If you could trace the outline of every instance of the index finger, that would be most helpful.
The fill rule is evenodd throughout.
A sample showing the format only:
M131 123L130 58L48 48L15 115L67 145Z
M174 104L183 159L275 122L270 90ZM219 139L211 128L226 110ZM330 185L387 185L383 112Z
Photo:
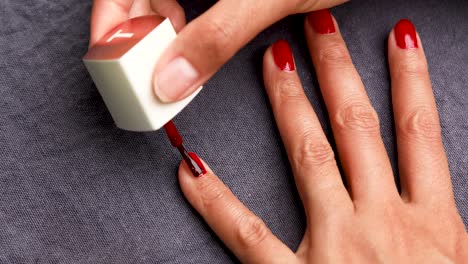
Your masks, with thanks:
M120 24L127 20L131 8L134 1L132 0L95 0L93 5L91 17L91 34L89 46L92 46L109 31Z
M221 0L202 15L187 25L160 58L156 67L154 78L154 85L155 93L162 102L172 102L181 100L194 92L204 83L228 60L243 46L269 25L290 14L304 11L302 5L308 4L314 9L333 6L345 2L345 0L320 1L316 0L302 1L265 0L258 1L246 0Z
M290 249L275 236L262 220L246 207L214 173L204 162L203 165L206 169L206 174L194 178L186 162L182 162L179 168L179 182L182 190L185 196L190 203L225 244L239 259L243 263L295 263L296 256Z

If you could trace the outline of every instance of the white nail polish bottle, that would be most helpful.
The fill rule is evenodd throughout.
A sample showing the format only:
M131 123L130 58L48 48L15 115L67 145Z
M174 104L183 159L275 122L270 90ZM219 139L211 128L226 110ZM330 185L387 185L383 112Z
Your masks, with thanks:
M161 103L153 92L153 74L157 61L164 50L177 35L168 18L164 20L156 16L144 16L131 19L113 29L93 46L83 58L85 64L116 124L119 128L132 131L153 131L159 129L178 114L198 94L202 87L188 97L176 103Z

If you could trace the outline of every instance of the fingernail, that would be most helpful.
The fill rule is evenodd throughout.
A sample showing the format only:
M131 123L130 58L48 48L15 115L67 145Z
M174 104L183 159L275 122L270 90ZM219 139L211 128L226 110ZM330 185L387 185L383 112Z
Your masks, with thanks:
M184 160L190 169L194 177L199 177L205 175L207 172L203 164L199 158L196 154L192 152L188 152L183 149L184 150L179 149L184 159Z
M192 172L192 173L195 177L199 177L203 175L207 172L203 164L199 158L194 152L190 152L189 155L192 159L194 162L191 163L190 168Z
M275 63L280 70L285 71L293 71L295 70L295 66L292 52L289 45L287 41L283 40L278 40L272 47L272 51Z
M335 32L335 26L330 12L327 8L322 10L314 11L309 13L307 17L308 23L313 27L314 31L320 34L330 34Z
M398 21L394 28L394 32L397 46L401 48L402 49L411 49L418 48L418 43L416 35L416 30L414 26L410 20L406 19L400 19L402 20Z
M182 99L183 94L185 93L187 89L194 85L199 76L199 74L189 61L182 57L177 57L170 62L156 77L155 88L155 92L161 101L166 102L173 102Z

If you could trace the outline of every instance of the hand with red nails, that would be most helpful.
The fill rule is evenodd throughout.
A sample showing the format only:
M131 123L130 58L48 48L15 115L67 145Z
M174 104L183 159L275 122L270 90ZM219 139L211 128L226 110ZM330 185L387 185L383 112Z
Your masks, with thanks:
M220 0L210 9L185 27L186 22L184 12L176 0L94 0L91 22L91 34L90 47L94 44L110 30L130 18L138 16L154 14L169 18L179 35L160 58L156 67L154 77L154 87L156 96L163 102L173 102L181 100L193 93L204 83L229 59L258 33L275 22L291 14L308 12L341 4L349 0L286 0L263 1L241 0Z
M302 241L297 249L290 249L271 232L263 221L241 203L205 163L205 173L193 175L184 161L179 168L179 181L184 195L226 245L243 263L468 263L468 236L455 204L448 165L441 138L440 124L422 45L414 26L409 20L400 20L390 34L388 40L388 54L392 85L392 98L397 139L401 193L398 192L393 173L380 133L378 117L371 104L334 19L327 10L310 13L305 23L305 35L329 115L339 155L335 155L305 94L296 71L292 52L286 41L280 40L267 50L264 57L264 81L278 127L290 160L296 183L305 211L307 227ZM348 189L344 184L336 162L341 162Z

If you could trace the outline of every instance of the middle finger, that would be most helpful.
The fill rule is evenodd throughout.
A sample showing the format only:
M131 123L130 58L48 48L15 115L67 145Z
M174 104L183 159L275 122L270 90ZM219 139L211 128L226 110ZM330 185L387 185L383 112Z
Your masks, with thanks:
M340 34L336 23L328 10L322 10L308 14L305 25L305 31L310 52L315 68L323 97L328 110L339 154L350 188L351 196L355 202L360 200L371 201L376 201L376 196L380 202L398 197L391 167L380 133L378 117L367 95L363 84L358 73L353 64L345 43Z
M294 174L297 187L305 208L305 210L309 222L324 221L323 215L329 216L334 213L352 209L352 204L341 178L334 156L333 150L330 146L312 107L305 94L294 64L291 50L286 41L280 40L267 50L264 57L264 77L265 85L272 107L276 122L285 146ZM310 212L314 212L313 216Z

